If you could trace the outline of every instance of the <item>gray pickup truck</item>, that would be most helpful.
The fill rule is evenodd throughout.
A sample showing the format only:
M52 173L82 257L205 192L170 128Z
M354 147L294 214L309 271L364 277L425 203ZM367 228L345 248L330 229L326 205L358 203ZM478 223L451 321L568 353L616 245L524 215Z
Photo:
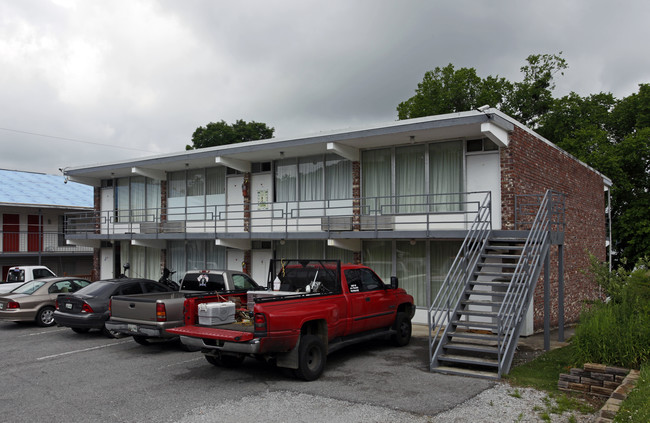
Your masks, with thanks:
M105 323L106 329L127 335L131 335L136 342L143 345L147 345L151 339L170 339L178 337L167 332L168 329L184 325L183 316L183 308L185 300L188 296L213 292L225 295L229 292L239 292L253 290L264 290L249 276L242 272L226 270L194 270L186 273L180 282L180 290L172 292L141 294L111 297L110 306L110 319Z

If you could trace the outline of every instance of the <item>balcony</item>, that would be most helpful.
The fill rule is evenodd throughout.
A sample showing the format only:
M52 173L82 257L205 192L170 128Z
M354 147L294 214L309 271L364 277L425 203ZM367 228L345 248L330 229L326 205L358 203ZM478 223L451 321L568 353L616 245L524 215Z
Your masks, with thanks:
M481 191L436 195L416 195L294 202L249 203L208 206L171 207L166 209L116 210L96 212L78 212L65 214L69 239L137 239L242 238L267 239L304 238L325 239L329 238L426 237L442 232L464 234L475 218L482 202L490 207L490 192Z
M0 231L0 254L21 256L28 255L51 255L55 256L59 255L92 254L93 250L92 248L70 245L66 243L65 233L57 232L29 232L25 231L17 232L4 232Z

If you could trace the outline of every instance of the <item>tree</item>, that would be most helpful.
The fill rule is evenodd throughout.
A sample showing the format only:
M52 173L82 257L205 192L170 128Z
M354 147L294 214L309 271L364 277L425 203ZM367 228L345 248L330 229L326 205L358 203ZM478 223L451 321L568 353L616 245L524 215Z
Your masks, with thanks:
M522 82L513 83L502 77L489 76L483 79L477 75L475 68L461 68L457 70L450 64L443 68L437 67L432 71L426 72L422 82L418 84L415 95L397 106L398 119L404 119L471 110L487 104L500 109L526 125L535 126L540 117L548 111L553 100L552 91L555 87L554 77L558 72L562 74L567 65L560 53L556 55L546 54L531 55L526 59L527 65L521 67L520 71L525 75Z
M248 141L273 138L274 128L270 128L264 123L259 123L254 121L248 122L240 119L231 125L222 120L216 123L212 122L203 127L198 127L194 132L192 136L192 145L186 145L186 150L190 150L243 142Z

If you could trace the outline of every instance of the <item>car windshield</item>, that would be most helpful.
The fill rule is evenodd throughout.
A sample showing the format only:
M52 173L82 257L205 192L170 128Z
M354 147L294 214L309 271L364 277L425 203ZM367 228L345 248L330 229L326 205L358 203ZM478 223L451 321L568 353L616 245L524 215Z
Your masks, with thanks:
M117 284L113 282L105 282L100 281L90 284L76 292L76 294L85 295L95 297L109 295L114 291L117 286Z
M45 284L45 282L41 281L32 281L23 284L11 291L11 293L27 294L30 295Z

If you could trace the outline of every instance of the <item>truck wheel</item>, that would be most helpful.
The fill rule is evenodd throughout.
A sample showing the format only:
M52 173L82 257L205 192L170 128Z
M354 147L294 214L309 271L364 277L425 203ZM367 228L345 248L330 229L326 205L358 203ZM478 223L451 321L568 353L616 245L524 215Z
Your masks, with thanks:
M325 346L320 337L313 335L305 335L300 339L299 354L299 360L298 367L295 371L296 376L307 381L317 380L324 370L326 359L326 351Z
M54 309L53 307L43 307L37 314L35 321L38 326L45 327L54 326L55 322L53 317Z
M410 341L412 329L411 321L407 314L403 312L398 312L396 318L394 328L396 330L396 334L393 335L391 339L394 345L401 347L407 345Z
M147 337L143 336L134 335L133 338L134 341L139 344L145 346L150 345L150 343Z
M236 355L230 355L218 354L214 356L212 355L205 355L206 360L211 364L221 367L231 367L229 368L239 367L245 359L245 356L240 354Z

